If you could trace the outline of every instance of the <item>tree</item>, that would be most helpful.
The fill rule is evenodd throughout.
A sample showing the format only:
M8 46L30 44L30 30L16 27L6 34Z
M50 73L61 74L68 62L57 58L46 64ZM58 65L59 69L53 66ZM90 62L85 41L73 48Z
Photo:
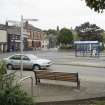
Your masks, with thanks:
M61 44L67 45L68 44L72 43L73 41L73 36L72 31L66 28L62 28L59 32L58 38L58 42Z
M102 13L105 8L105 0L85 0L86 4L86 5L92 9L95 9L93 10L99 13L101 12Z
M103 39L104 44L105 42L105 32L102 33Z
M79 41L80 39L79 35L78 34L75 30L72 30L73 36L73 40L75 41Z
M46 34L46 39L47 39L49 43L48 44L48 48L53 48L57 46L57 41L58 31L53 29L48 29L50 30L44 30L44 31ZM59 28L59 27L58 26L58 28Z
M43 31L48 35L57 35L57 31L53 29L51 29Z
M101 42L103 41L103 37L102 34L104 31L104 30L97 26L95 25L97 24L90 24L89 22L85 22L87 23L81 24L81 25L76 27L75 29L77 33L78 33L81 38L81 40L88 40L93 41L97 40Z

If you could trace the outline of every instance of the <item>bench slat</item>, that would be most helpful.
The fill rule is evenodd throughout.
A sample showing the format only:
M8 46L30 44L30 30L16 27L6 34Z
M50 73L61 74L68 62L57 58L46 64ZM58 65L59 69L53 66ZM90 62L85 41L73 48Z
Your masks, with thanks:
M38 81L39 83L40 81L40 79L44 79L55 80L64 81L77 82L77 87L80 87L80 82L78 77L78 73L73 73L59 72L51 72L46 70L42 71L41 70L39 71L34 71L35 76L36 80L36 85Z
M67 75L54 75L57 77L65 77L77 79L77 76Z
M76 78L64 77L56 77L56 80L69 81L75 81L76 83L77 79Z
M74 75L74 76L78 74L76 73L71 73L59 72L53 72L56 76L57 74L60 75Z
M55 76L53 75L47 75L49 76L45 75L41 75L37 77L40 79L51 79L55 80Z

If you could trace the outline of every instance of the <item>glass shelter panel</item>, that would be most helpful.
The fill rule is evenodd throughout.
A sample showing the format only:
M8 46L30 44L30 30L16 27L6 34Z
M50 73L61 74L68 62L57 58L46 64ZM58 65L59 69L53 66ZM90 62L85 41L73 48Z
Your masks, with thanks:
M94 57L99 56L100 49L99 46L99 42L97 41L76 41L74 42L75 46L75 56L96 56Z

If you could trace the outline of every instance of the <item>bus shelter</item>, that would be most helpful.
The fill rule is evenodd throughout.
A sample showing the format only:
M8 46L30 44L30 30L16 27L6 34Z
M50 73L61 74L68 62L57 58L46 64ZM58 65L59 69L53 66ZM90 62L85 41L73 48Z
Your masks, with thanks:
M99 57L100 49L100 45L98 41L74 41L75 49L75 56L92 56Z

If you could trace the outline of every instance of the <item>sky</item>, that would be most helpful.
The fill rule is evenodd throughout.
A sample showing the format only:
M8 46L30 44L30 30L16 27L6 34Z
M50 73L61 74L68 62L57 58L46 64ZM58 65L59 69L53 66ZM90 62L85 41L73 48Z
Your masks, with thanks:
M72 28L74 29L75 27L80 25L84 23L85 22L90 22L90 24L95 24L105 30L105 12L101 14L101 13L99 14L95 12L88 7L86 5L84 1L85 0L0 0L0 23L6 24L5 23L5 21L11 20L20 21L21 19L21 15L23 15L23 18L26 19L38 19L38 21L31 21L30 23L34 25L36 27L40 28L44 30L51 29L56 29L58 25L60 28L60 29L64 27L69 28L73 27Z

